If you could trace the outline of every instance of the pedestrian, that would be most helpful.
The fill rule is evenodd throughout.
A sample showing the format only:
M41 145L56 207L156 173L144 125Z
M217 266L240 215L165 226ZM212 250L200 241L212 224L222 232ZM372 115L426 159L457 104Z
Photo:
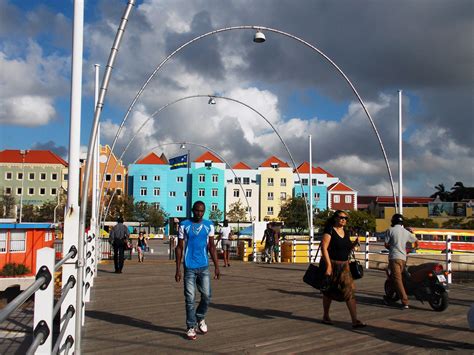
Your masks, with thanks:
M231 245L230 237L232 233L231 227L229 226L228 225L228 220L224 220L223 225L223 226L220 230L219 234L221 242L222 252L223 250L224 267L230 267L229 258L229 253Z
M140 231L137 240L137 244L138 260L139 262L143 262L144 260L144 252L145 252L147 247L148 247L147 241L144 236L144 232L142 231Z
M272 223L267 223L267 227L264 232L264 235L262 239L262 243L265 243L264 250L264 259L267 263L271 263L272 261L274 249L275 239L275 233L272 227L273 227Z
M211 298L211 287L208 254L210 254L215 268L214 275L214 279L219 279L220 275L219 268L214 240L214 227L213 222L203 219L205 211L205 204L201 201L196 201L192 206L193 219L181 222L178 233L178 244L176 248L176 270L175 279L177 283L182 279L181 270L181 263L183 260L184 270L184 289L186 316L186 324L187 328L186 335L188 339L192 340L196 339L196 327L203 334L207 333L208 329L205 318ZM199 305L195 309L195 303L196 287L201 295Z
M391 228L387 229L385 240L385 246L389 251L389 268L391 272L391 279L398 296L400 298L402 305L401 304L402 309L409 309L409 304L408 298L403 283L403 273L405 269L407 256L406 251L406 245L408 242L415 243L415 249L417 246L417 239L410 229L403 226L404 220L402 214L394 214L391 219ZM389 303L386 297L384 298L385 303Z
M123 223L124 221L122 217L117 218L117 224L113 228L109 236L109 241L113 247L114 253L114 261L115 273L122 273L124 262L124 251L127 246L130 234L128 229Z
M353 328L361 328L366 326L366 324L357 319L357 315L355 295L355 288L349 265L349 257L353 249L358 242L357 238L353 243L350 239L350 233L344 229L348 220L348 216L344 211L336 210L326 223L321 243L323 271L325 267L325 275L330 277L330 286L327 290L323 292L323 308L324 312L322 322L329 325L333 324L329 314L330 307L332 300L340 301L345 301L351 317Z
M274 242L273 253L274 262L277 263L279 262L280 248L281 230L281 226L274 225L273 227L274 233Z

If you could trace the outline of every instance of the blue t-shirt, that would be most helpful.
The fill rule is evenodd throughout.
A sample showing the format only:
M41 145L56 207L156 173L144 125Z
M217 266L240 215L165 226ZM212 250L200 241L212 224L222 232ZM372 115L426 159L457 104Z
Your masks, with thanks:
M204 267L208 266L208 243L209 237L214 236L214 226L211 221L203 219L200 223L196 223L191 220L186 220L180 223L178 235L178 239L183 239L185 244L184 253L184 266L187 268L192 269Z

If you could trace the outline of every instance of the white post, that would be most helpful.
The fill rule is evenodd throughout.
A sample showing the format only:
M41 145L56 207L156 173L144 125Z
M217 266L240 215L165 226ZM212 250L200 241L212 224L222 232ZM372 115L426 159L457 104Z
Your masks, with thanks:
M39 323L41 322L41 326L49 328L49 336L45 339L44 343L37 348L35 354L50 354L52 348L53 330L53 319L54 297L54 276L55 254L54 248L42 248L37 251L36 268L36 275L43 272L50 274L51 279L48 285L45 289L39 289L35 294L34 321L33 329L37 328Z
M296 261L296 241L297 240L293 239L292 244L292 263L295 263Z
M447 278L448 285L452 283L452 248L451 250L452 244L452 237L451 235L447 235L446 242L446 269L448 273Z
M365 268L368 269L369 269L369 233L370 232L366 231L365 236Z
M92 267L94 271L94 275L96 275L97 267L97 242L96 244L98 234L100 233L100 227L98 221L99 212L98 209L100 202L98 194L98 178L100 173L99 168L99 156L100 152L99 147L99 133L98 133L95 140L93 148L93 156L92 189L92 201L90 231L96 236L93 240L91 246L92 252L94 255L93 259L94 261ZM94 113L97 107L99 91L99 71L100 65L95 63L94 67L95 73L94 98ZM93 286L93 278L91 278L90 285ZM101 129L99 125L98 130Z
M19 219L19 223L22 223L22 216L23 202L24 190L25 170L25 156L27 152L28 151L22 150L20 150L20 154L22 155L22 174L21 187L20 204Z
M399 177L398 182L399 182L398 186L399 204L399 213L403 215L403 165L402 144L403 146L402 139L403 132L402 121L402 90L398 90L399 98L399 132L398 136L399 142Z
M309 215L310 213L309 220L309 224L310 222L309 229L310 234L309 247L309 262L311 263L312 246L312 242L314 238L313 216L313 205L312 172L312 137L313 136L309 135L309 166L310 164L309 171L309 196L310 194L309 201Z
M79 204L80 154L81 112L82 84L83 31L84 13L84 0L74 0L73 35L71 92L70 123L68 174L69 178L68 183L68 191L67 206L64 221L64 229L63 254L66 254L73 245L78 249L79 212L80 208ZM78 281L77 267L76 263L78 259L77 255L68 261L63 265L62 284L66 285L71 275ZM75 289L71 289L65 299L61 308L61 317L65 317L68 307L71 305L76 308L76 299L77 295ZM71 336L76 342L75 331L75 318L77 315L77 311L68 323L64 336L64 338ZM74 287L78 288L78 282Z

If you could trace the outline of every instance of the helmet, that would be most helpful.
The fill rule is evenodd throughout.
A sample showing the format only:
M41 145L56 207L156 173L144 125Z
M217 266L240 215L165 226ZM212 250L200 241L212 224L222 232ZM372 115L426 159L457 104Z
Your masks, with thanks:
M402 225L404 221L404 219L402 215L397 213L392 216L391 221L392 226L394 226L398 224Z

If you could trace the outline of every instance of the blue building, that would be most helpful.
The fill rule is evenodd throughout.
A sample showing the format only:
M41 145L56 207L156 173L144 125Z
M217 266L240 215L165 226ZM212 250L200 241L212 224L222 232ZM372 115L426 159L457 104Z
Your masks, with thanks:
M204 202L206 206L205 219L209 219L210 213L217 210L222 211L222 218L224 217L225 207L225 164L220 159L210 152L205 152L193 162L191 171L192 179L192 188L191 205L195 202L199 200Z

